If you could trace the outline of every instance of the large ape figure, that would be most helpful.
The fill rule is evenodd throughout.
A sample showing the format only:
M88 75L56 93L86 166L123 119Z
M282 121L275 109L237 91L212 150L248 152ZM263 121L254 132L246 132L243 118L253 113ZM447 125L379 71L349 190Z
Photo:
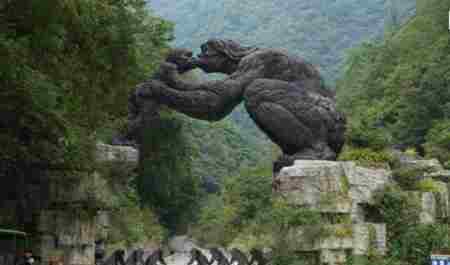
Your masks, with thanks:
M235 42L227 40L210 40L201 46L202 53L196 58L192 58L188 61L185 53L181 62L175 61L162 63L159 80L150 80L143 84L151 89L151 98L162 104L194 118L212 121L220 120L229 114L235 106L244 101L247 110L254 121L269 137L273 141L280 146L284 154L275 165L275 170L291 163L296 159L312 159L335 160L344 143L345 119L343 115L337 111L333 94L325 88L319 72L310 64L296 56L289 55L282 51L271 49L263 49L242 47ZM189 82L180 77L180 73L198 66L208 73L217 72L230 75L225 79L217 81L208 81L201 83Z

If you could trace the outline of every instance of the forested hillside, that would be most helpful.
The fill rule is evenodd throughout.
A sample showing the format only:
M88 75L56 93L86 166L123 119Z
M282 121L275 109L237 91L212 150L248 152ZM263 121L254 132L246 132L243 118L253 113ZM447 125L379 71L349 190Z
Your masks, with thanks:
M449 152L450 146L450 115L450 90L449 86L450 78L450 70L448 16L449 1L419 1L418 14L405 25L391 35L387 35L384 41L367 43L353 50L348 57L343 77L338 83L338 100L342 109L346 111L350 119L349 139L354 144L361 146L370 146L374 148L391 144L404 148L413 147L422 153L427 150L429 156L438 157L444 162L450 160Z
M324 0L313 1L297 0L276 1L268 0L220 0L216 1L200 0L179 0L175 1L167 0L151 0L150 5L157 13L170 20L175 22L175 41L177 45L193 48L199 48L200 44L209 38L229 38L251 45L266 47L284 48L293 53L300 55L319 67L326 78L331 84L339 72L339 64L343 59L345 50L365 40L382 36L384 25L384 0L365 1L349 0L340 1Z

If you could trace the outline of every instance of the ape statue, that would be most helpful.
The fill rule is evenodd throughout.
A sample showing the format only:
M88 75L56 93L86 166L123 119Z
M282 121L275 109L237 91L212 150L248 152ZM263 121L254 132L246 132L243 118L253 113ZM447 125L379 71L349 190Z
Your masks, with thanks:
M157 265L159 261L162 265L167 265L163 258L163 254L162 250L158 248L159 249L155 250L147 259L146 258L145 265Z
M209 249L211 255L211 259L209 262L210 265L214 263L214 261L217 261L217 265L230 265L229 261L228 260L222 252L218 248L214 247Z
M265 132L272 141L279 145L284 154L275 165L275 171L297 159L310 159L335 160L343 145L346 120L342 113L337 111L333 93L325 88L319 72L310 64L300 58L275 49L263 49L244 47L233 41L213 39L202 45L198 58L193 58L190 52L179 52L162 64L158 78L149 80L142 85L148 88L148 96L157 102L194 118L211 121L217 121L228 115L237 105L243 101L248 112L259 128ZM187 81L179 77L182 73L197 66L208 73L218 72L230 75L223 80L209 81L200 83Z
M234 265L232 264L237 261L238 265L249 265L249 262L247 256L243 252L236 248L232 248L230 251L231 257L231 259L229 263L230 265Z
M249 262L249 265L251 265L256 261L258 265L266 265L268 264L270 260L265 257L263 252L261 250L253 248L250 251L251 258Z
M187 264L188 265L192 265L194 262L195 260L197 263L197 265L210 265L209 261L208 260L204 254L199 250L195 248L194 248L190 251L191 257L191 258Z
M163 73L163 69L159 69L152 77L149 81L139 84L131 94L128 99L128 128L125 135L117 135L113 141L113 144L126 145L135 145L134 141L138 138L138 134L144 120L156 115L160 105L152 97L152 92L154 84L163 85L166 77ZM165 62L173 64L178 66L178 70L180 74L188 71L194 68L195 66L192 62L192 52L186 49L177 48L169 51L167 56Z

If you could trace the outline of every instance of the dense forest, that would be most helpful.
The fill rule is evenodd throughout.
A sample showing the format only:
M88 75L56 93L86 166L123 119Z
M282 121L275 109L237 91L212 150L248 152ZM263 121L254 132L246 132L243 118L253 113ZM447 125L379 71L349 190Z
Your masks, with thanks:
M350 142L358 146L378 148L384 146L395 145L401 148L413 147L420 153L439 158L444 162L448 162L449 135L445 133L449 127L449 114L450 90L448 86L450 72L448 66L449 37L444 9L448 3L444 1L435 1L424 6L418 6L418 14L399 30L388 35L384 40L365 43L359 47L352 50L347 58L344 73L337 86L338 101L342 109L351 117L348 133Z

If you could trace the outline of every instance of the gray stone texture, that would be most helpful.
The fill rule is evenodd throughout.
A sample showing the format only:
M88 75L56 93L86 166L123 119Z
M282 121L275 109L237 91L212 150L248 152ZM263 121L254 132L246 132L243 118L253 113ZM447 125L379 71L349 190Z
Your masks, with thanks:
M328 225L324 228L326 232L318 237L308 237L305 231L311 231L308 227L302 228L292 232L290 241L297 245L298 252L317 252L321 263L334 264L343 264L347 253L360 256L371 254L384 255L386 251L386 225L382 223L372 223L365 219L364 205L374 205L373 196L375 192L392 182L392 175L390 170L382 169L365 168L357 165L353 162L343 162L312 160L296 160L293 166L283 168L274 178L274 195L286 198L291 204L316 209L327 214L338 214L343 217L347 216L351 223Z

